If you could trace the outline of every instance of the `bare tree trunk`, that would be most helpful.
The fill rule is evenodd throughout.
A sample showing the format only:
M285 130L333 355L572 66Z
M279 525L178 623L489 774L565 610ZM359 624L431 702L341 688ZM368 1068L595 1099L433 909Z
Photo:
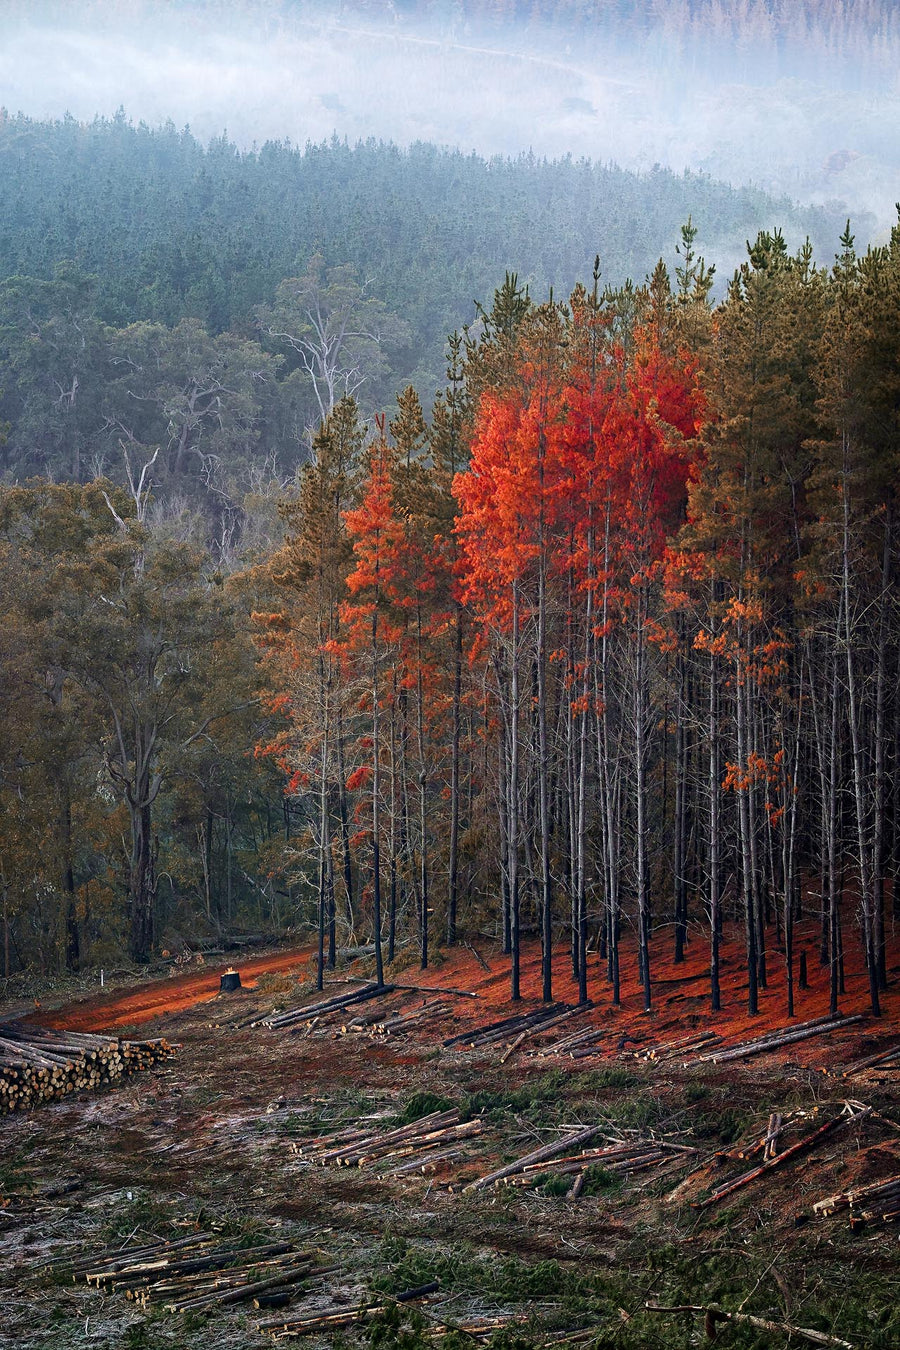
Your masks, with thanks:
M155 887L152 836L151 806L149 800L130 807L132 838L130 880L131 937L130 945L132 958L139 963L145 963L148 959L153 943Z
M422 675L421 630L421 613L417 617L419 654L416 686L417 690L417 723L419 762L418 784L419 792L420 876L420 962L422 970L427 968L429 956L428 944L429 930L429 918L428 913L429 897L428 843L426 754L424 712L424 684Z
M460 806L460 741L462 669L462 607L457 604L454 637L454 675L452 717L451 762L451 812L448 869L447 944L452 947L457 941L458 869Z
M512 645L510 683L510 696L509 799L507 811L509 826L509 869L511 974L511 999L517 1002L520 998L520 906L519 883L519 678L519 604L518 585L513 583Z
M394 679L394 693L391 706L390 733L390 766L389 789L390 811L389 843L388 962L393 962L395 957L398 899L398 819L396 719L394 712L396 705L396 673Z
M738 783L737 789L742 875L742 887L745 910L745 921L748 981L748 1011L752 1016L758 1012L758 970L756 937L757 933L750 840L751 823L749 810L748 791L745 785ZM737 752L737 763L740 774L747 772L746 683L745 674L741 669L741 654L739 650L735 660L735 688Z
M884 901L884 875L886 815L886 703L889 588L891 584L892 542L892 513L889 507L885 520L880 600L874 737L873 896L874 936L877 958L879 988L884 991L888 986L887 974Z
M584 664L581 687L581 706L579 724L576 801L575 860L575 879L577 942L577 963L579 1002L586 1003L588 998L587 971L587 934L586 823L588 740L592 630L593 587L589 585L585 607ZM592 542L589 538L589 552L592 551Z
M711 1008L713 1012L721 1011L720 968L720 903L720 792L719 717L716 655L710 651L708 724L709 759L708 768L709 815L709 893Z
M3 906L3 945L4 967L4 978L8 980L11 974L9 905L8 886L4 876L2 880Z
M351 854L346 789L346 778L342 714L338 709L337 720L337 748L339 781L338 794L343 872L343 878L348 927L348 937L352 939L354 928L352 863Z
M505 722L501 717L498 736L498 798L501 844L500 875L501 901L502 949L504 955L511 955L511 896L509 884L510 870L509 795L509 768Z
M638 618L635 635L634 717L635 731L636 881L638 904L639 944L639 970L643 991L643 1004L645 1013L651 1010L651 1004L649 883L647 865L646 815L647 793L647 718L646 659L644 629L646 601L645 582L640 587Z
M77 971L80 967L81 956L74 877L72 839L71 801L68 781L62 782L63 801L61 815L62 868L62 888L65 901L65 966L67 971Z
M684 951L687 939L687 888L686 865L687 823L687 765L686 696L686 662L680 645L682 624L679 620L679 646L676 657L677 687L674 772L675 778L674 822L674 963L684 962Z
M872 872L866 821L863 756L860 735L860 714L853 646L853 631L850 612L850 510L848 481L849 467L849 437L845 431L843 438L843 470L842 493L843 521L842 544L842 582L844 629L853 788L856 817L859 873L865 956L873 1016L880 1016L880 1005L875 925L873 911Z
M320 687L323 704L323 728L321 746L319 830L318 923L317 972L317 989L322 990L324 986L325 941L327 908L327 855L330 850L328 822L328 766L330 726L330 709L323 662L320 656Z
M539 755L538 762L541 875L542 951L542 995L545 1002L552 1002L552 893L550 863L550 825L548 791L549 764L546 719L546 589L545 562L542 555L540 564L538 606L537 705Z
M381 926L380 826L380 745L377 606L373 607L371 638L372 664L372 693L373 701L372 724L372 781L373 877L373 918L376 967L376 981L379 986L384 985L384 973Z

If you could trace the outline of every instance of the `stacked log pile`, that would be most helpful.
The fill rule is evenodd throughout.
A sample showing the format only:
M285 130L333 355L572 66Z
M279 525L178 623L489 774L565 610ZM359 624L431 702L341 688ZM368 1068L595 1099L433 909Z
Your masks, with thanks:
M822 1199L814 1204L813 1211L819 1215L826 1216L848 1209L851 1230L857 1231L865 1226L878 1226L900 1222L900 1173L886 1179L856 1188Z
M439 999L415 1008L394 1010L386 1015L382 1012L361 1014L342 1024L336 1035L365 1034L377 1040L420 1030L438 1020L442 1021L453 1015L448 1002Z
M338 1134L294 1149L306 1160L321 1166L365 1168L377 1164L386 1175L403 1174L417 1170L424 1170L428 1164L457 1158L465 1152L465 1142L483 1133L484 1125L481 1119L462 1120L458 1107L431 1113L413 1122L390 1131L350 1128Z
M530 1052L534 1057L547 1057L559 1054L567 1055L573 1059L580 1059L602 1053L604 1048L601 1043L605 1034L603 1029L589 1027L566 1035L550 1043L533 1048Z
M316 1253L295 1250L290 1242L271 1242L248 1247L222 1244L221 1238L207 1234L198 1234L175 1241L160 1241L144 1246L111 1249L73 1263L73 1280L83 1280L107 1292L124 1293L127 1298L143 1307L154 1305L173 1312L208 1312L218 1307L253 1300L255 1307L276 1306L293 1298L310 1277L326 1274L333 1270L316 1264Z
M642 1062L655 1063L671 1062L700 1052L709 1053L712 1046L722 1043L722 1037L713 1032L696 1033L651 1047L633 1052L634 1058Z
M0 1024L0 1115L64 1097L76 1091L96 1088L148 1068L174 1054L174 1048L165 1040L134 1041L63 1030L49 1030L17 1022Z

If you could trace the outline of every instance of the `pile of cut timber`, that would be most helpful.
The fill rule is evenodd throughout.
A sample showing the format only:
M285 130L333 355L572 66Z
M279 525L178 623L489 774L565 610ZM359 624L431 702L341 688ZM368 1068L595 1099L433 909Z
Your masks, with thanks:
M459 1145L483 1132L484 1124L479 1118L462 1121L458 1107L431 1113L414 1122L386 1132L353 1128L303 1147L295 1146L305 1159L321 1166L353 1166L361 1168L378 1164L388 1164L383 1170L392 1175L426 1169L424 1165L457 1157L466 1150Z
M174 1049L166 1040L134 1041L63 1030L49 1030L17 1022L0 1024L0 1114L61 1098L77 1090L96 1088L146 1068L174 1054Z
M687 1156L697 1155L698 1150L694 1147L651 1138L638 1138L627 1141L610 1141L601 1146L582 1150L573 1155L525 1163L520 1172L505 1179L510 1186L529 1187L549 1171L555 1176L572 1175L575 1179L568 1196L573 1199L577 1198L586 1181L588 1169L592 1166L602 1166L604 1170L626 1174L680 1162Z
M267 1016L261 1019L261 1025L272 1028L293 1028L298 1031L302 1026L310 1028L323 1018L336 1014L342 1014L349 1008L376 998L381 998L393 992L395 985L371 983L350 992Z
M376 1039L405 1034L421 1029L436 1020L444 1020L452 1015L452 1009L447 1002L439 999L416 1008L391 1010L386 1016L383 1011L361 1014L342 1024L337 1032L338 1036L349 1034L364 1034Z
M533 1056L544 1057L560 1054L565 1054L575 1060L603 1053L601 1042L605 1034L604 1029L589 1027L566 1035L550 1043L537 1047L530 1051Z
M822 1199L814 1204L813 1209L816 1214L829 1215L841 1210L849 1210L850 1227L855 1231L867 1225L881 1225L900 1221L900 1173L885 1180L860 1187Z
M197 1234L176 1241L158 1241L149 1245L115 1248L73 1263L73 1280L82 1280L110 1292L124 1292L127 1298L145 1307L152 1304L174 1312L208 1312L214 1308L251 1300L257 1309L289 1302L309 1277L324 1274L335 1268L316 1267L316 1253L297 1251L289 1242L271 1242L249 1247L223 1246L220 1236Z
M704 1054L708 1053L712 1045L720 1044L723 1038L713 1032L703 1032L690 1035L652 1047L633 1052L634 1058L642 1062L657 1063L677 1060L703 1050Z
M846 1027L864 1020L862 1013L850 1016L828 1015L770 1033L755 1039L695 1056L693 1063L706 1062L716 1064L735 1061L771 1051L816 1036Z
M451 1037L443 1042L443 1048L480 1049L505 1041L509 1042L503 1061L527 1039L545 1032L588 1011L592 1005L588 1003L573 1006L565 1003L553 1003L525 1013L511 1016Z
M524 1172L527 1167L561 1157L586 1144L600 1132L600 1126L595 1125L568 1132L558 1139L524 1155L514 1161L471 1182L463 1189L467 1191L479 1190L506 1180L511 1177Z

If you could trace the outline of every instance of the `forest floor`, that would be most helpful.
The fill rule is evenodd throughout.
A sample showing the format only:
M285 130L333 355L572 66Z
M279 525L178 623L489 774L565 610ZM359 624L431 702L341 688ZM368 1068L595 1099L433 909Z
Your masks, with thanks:
M277 1029L246 1023L275 1009L313 1002L309 948L237 963L246 989L220 997L217 967L34 1014L44 1024L166 1038L180 1045L175 1057L119 1086L0 1119L0 1347L255 1347L273 1343L257 1323L271 1315L239 1303L207 1312L168 1312L160 1299L143 1309L120 1290L105 1291L73 1277L71 1262L111 1248L207 1233L234 1247L278 1239L315 1252L328 1273L310 1280L283 1316L334 1312L437 1281L429 1298L307 1339L306 1343L417 1347L592 1345L631 1349L706 1345L703 1313L648 1308L718 1307L739 1317L715 1326L723 1347L842 1344L874 1350L900 1346L898 1224L872 1222L853 1232L845 1208L828 1217L813 1212L816 1200L900 1174L900 1066L845 1072L853 1062L900 1042L900 941L892 943L884 1013L748 1059L718 1064L693 1051L653 1062L645 1054L677 1038L714 1031L726 1047L787 1025L780 957L772 934L769 979L757 1017L748 1017L739 936L724 944L723 1013L709 1014L708 950L695 940L684 963L675 966L659 934L653 955L655 1009L643 1014L631 950L623 950L623 1007L613 1010L597 957L591 959L592 1008L510 1050L514 1035L476 1049L442 1042L539 1005L539 952L525 951L522 1005L509 1004L508 960L486 942L442 953L427 973L408 965L388 977L415 986L339 1015ZM318 1140L356 1123L373 1134L451 1106L477 1125L452 1156L410 1167L405 1155L357 1166L320 1166L309 1158ZM600 1130L593 1145L634 1146L635 1166L591 1165L580 1197L567 1198L574 1176L548 1160L524 1184L464 1188L493 1169L591 1124ZM715 1203L712 1191L762 1160L735 1156L764 1137L773 1111L785 1118L784 1150L835 1119L825 1136ZM828 1013L827 971L818 964L814 924L798 932L797 951L807 950L811 988L797 992L795 1023ZM392 1035L341 1033L352 1012L415 1012L439 1000L446 1011ZM843 1014L866 1014L867 992L849 937ZM551 1049L556 1040L592 1025L603 1033L597 1053L577 1059ZM576 1001L566 950L555 961L555 998ZM330 976L326 994L348 993L366 970L357 963ZM669 1149L663 1162L640 1163L642 1146ZM788 1339L775 1325L807 1329Z

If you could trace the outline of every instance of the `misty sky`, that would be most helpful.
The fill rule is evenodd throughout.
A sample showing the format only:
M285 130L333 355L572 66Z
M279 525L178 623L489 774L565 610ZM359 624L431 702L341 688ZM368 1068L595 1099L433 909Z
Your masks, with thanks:
M131 118L156 124L170 118L204 140L225 130L243 147L282 137L301 145L337 133L352 140L373 136L405 144L420 138L485 154L532 150L548 157L571 154L643 169L658 163L703 170L736 183L753 182L807 201L843 200L856 217L871 211L876 236L889 226L900 191L900 98L896 79L867 84L847 79L849 62L817 60L798 49L795 71L783 53L775 72L754 59L752 46L730 52L726 43L711 58L669 41L644 40L639 50L560 31L474 31L469 24L424 28L396 15L391 4L370 5L364 17L326 5L317 21L268 26L260 14L229 22L160 4L156 16L127 24L119 7L72 3L41 19L39 10L0 0L0 105L38 117L112 115L121 104Z

